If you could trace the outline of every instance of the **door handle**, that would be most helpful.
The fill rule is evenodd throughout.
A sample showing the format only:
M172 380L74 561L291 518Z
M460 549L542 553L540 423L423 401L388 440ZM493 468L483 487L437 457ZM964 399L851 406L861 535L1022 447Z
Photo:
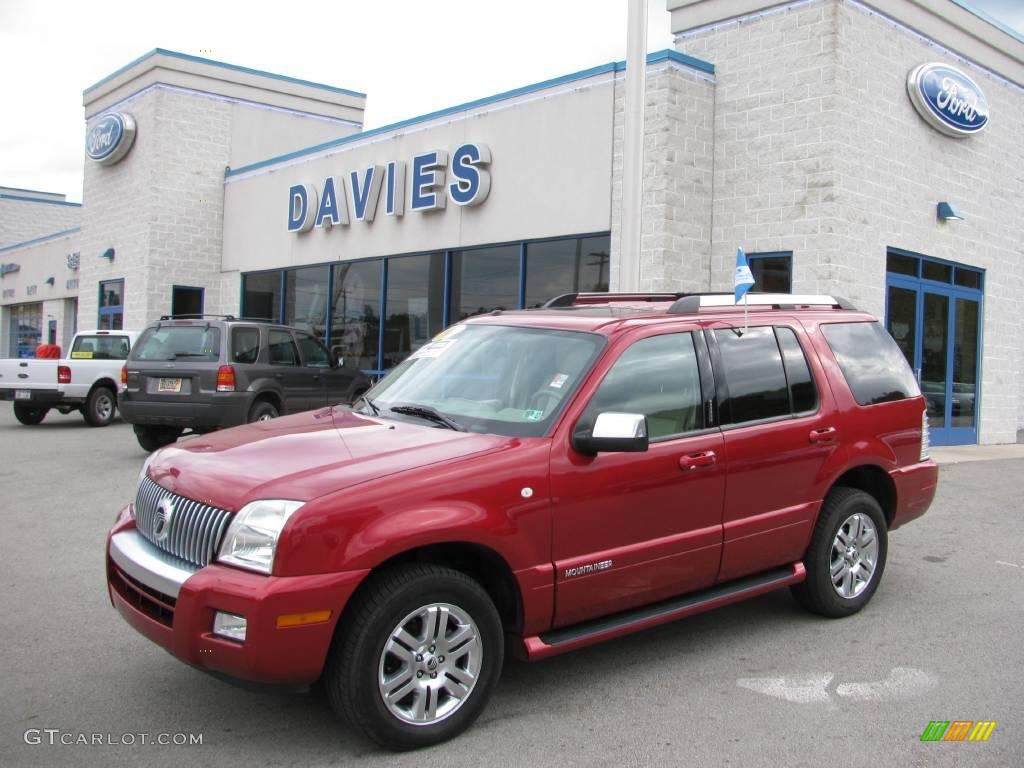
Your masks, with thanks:
M811 430L809 434L809 442L813 444L826 443L833 443L836 441L837 431L835 427L828 427Z
M679 468L686 471L691 471L698 468L714 466L717 459L716 454L712 451L706 451L685 455L679 458Z

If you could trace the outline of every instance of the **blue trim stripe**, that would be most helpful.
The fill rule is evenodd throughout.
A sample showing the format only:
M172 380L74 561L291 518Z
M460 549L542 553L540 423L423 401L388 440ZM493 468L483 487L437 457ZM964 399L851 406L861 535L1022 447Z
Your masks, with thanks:
M156 55L162 55L186 61L214 66L254 75L316 88L360 98L366 98L366 94L352 90L260 70L160 48L155 48L85 89L86 93L115 78L147 59Z
M597 66L551 79L510 90L379 127L360 132L226 171L225 178L234 176L361 140L439 118L475 109L497 102L557 86L590 78L602 74L624 71L626 64L620 61ZM672 61L714 75L714 65L668 49L648 54L647 64Z
M0 199L5 199L29 202L41 203L66 206L75 207L81 207L81 203L75 203L66 201L52 200L48 199L17 195L0 194Z
M74 227L72 228L18 243L0 248L0 253L11 251L20 248L58 238L67 235L79 232L81 227Z
M1020 42L1024 43L1024 33L1018 30L1013 29L1005 23L973 5L965 0L952 0L955 4Z

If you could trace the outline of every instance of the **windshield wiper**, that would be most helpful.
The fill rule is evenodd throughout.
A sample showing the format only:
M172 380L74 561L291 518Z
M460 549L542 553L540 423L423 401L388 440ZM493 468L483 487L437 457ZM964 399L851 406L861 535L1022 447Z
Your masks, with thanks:
M391 412L419 417L433 422L437 424L456 431L466 431L466 428L429 406L417 405L398 405L390 407Z
M376 406L372 400L368 398L365 394L360 394L353 403L353 406L360 401L366 403L372 411L373 415L378 416L380 415L380 409Z

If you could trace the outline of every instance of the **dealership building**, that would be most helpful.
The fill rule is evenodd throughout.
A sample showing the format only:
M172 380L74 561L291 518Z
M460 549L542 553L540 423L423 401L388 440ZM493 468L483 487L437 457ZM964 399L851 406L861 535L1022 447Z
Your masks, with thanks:
M1014 442L1024 423L1024 344L1019 335L1024 264L1024 38L960 0L668 0L676 43L646 59L641 251L624 255L621 230L625 64L610 63L379 128L362 130L365 94L157 48L83 91L87 130L82 206L59 195L0 186L0 356L30 355L41 341L67 345L75 328L138 328L162 315L205 312L269 318L307 328L365 371L382 374L449 324L479 312L537 306L558 294L636 285L649 292L730 291L736 248L747 251L759 290L839 295L882 318L920 376L936 443Z

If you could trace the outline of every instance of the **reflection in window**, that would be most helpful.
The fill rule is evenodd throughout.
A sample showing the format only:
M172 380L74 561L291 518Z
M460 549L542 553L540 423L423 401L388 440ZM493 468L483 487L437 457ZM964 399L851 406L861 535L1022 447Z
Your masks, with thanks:
M330 343L332 356L345 358L346 364L365 370L378 370L378 345L379 339L382 260L334 264Z
M426 255L388 259L388 270L385 325L383 344L384 355L382 369L391 369L412 352L420 348L442 329L444 289L444 257L441 252Z
M891 336L876 322L860 322L856 323L830 323L821 325L822 332L829 344L857 402L862 406L916 396L919 391L913 374L903 354Z
M791 410L798 414L813 411L817 406L817 394L814 382L810 372L806 358L793 330L786 327L776 327L775 331L780 348L782 352L791 395Z
M610 260L610 237L604 236L577 238L527 244L527 262L525 292L525 308L539 307L552 298L566 293L593 292L607 292Z
M300 351L302 364L307 367L322 368L330 368L330 361L328 353L320 341L305 333L298 332L295 335L298 345Z
M281 275L279 271L244 275L243 280L243 294L242 315L247 318L279 322Z
M772 328L766 327L750 328L739 337L731 330L716 330L715 335L721 354L729 396L721 408L728 423L736 424L790 414L790 401L781 353Z
M496 309L513 310L518 308L519 280L519 245L512 245L452 252L451 314L450 321L455 322L471 316L485 313Z
M30 358L35 356L36 347L40 344L42 329L42 305L37 303L12 306L11 310L10 353L11 357L24 358Z
M285 323L309 332L322 341L326 338L328 267L320 266L289 270L286 274L285 301Z
M290 332L279 330L270 330L268 344L270 362L272 365L293 366L299 366L298 353Z
M111 281L100 281L99 329L112 330L119 330L123 328L124 280L115 280Z
M231 338L232 362L252 364L257 361L259 354L259 329L255 327L241 326L232 327Z
M591 429L599 413L610 412L642 414L646 417L648 436L652 439L688 432L702 427L701 393L698 366L691 333L675 333L648 338L636 342L621 355L600 385L579 424Z

